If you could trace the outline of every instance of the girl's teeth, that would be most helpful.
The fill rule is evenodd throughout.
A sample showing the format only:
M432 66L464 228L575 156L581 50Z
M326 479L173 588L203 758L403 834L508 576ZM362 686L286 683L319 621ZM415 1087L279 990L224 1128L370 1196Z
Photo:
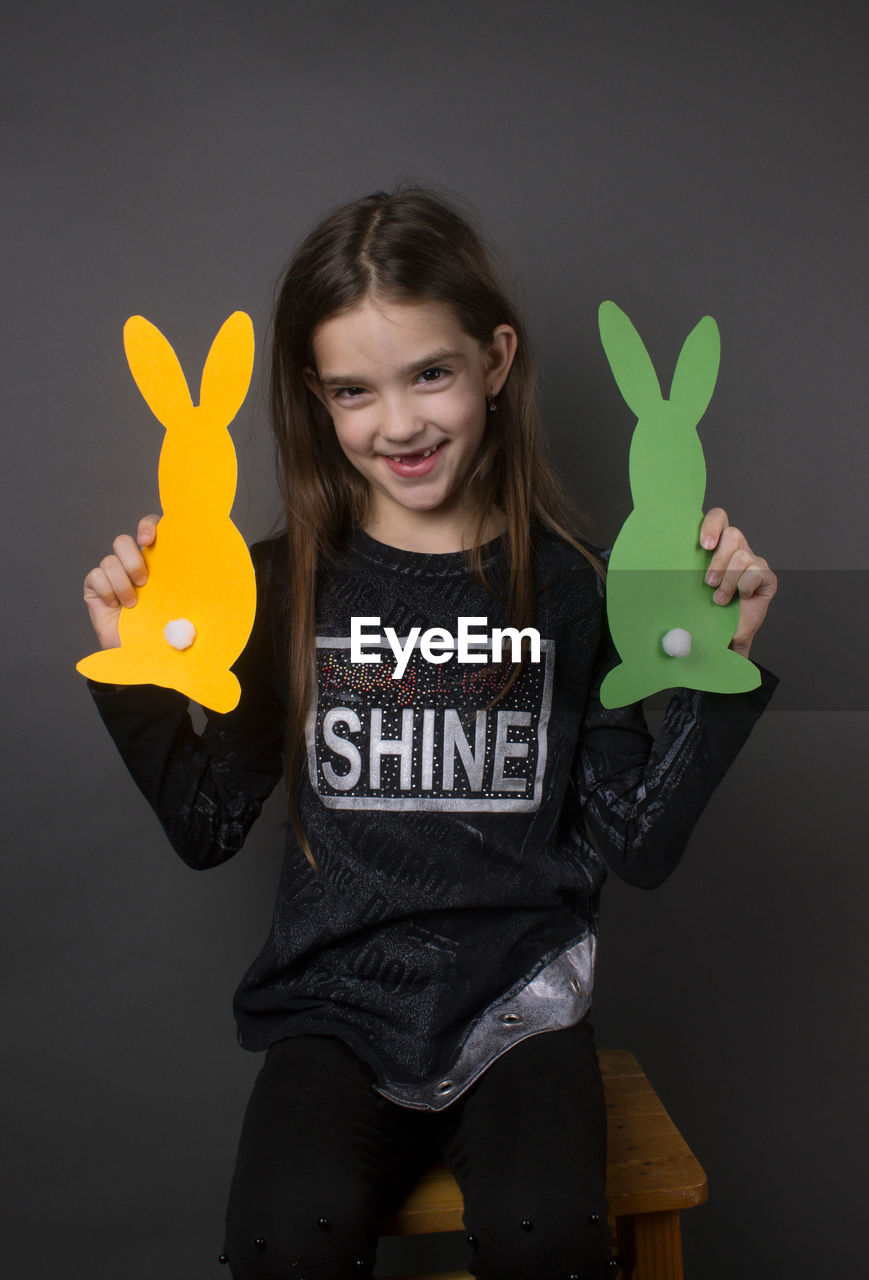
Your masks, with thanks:
M390 455L392 460L403 461L413 458L426 458L432 454L440 446L435 446L421 454L401 455Z

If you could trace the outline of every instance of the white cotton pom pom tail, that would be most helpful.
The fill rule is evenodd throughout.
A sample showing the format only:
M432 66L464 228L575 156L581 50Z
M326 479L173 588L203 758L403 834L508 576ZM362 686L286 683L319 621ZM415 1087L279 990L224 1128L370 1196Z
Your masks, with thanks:
M187 619L181 618L168 622L164 629L164 635L169 645L178 650L185 650L192 645L196 637L196 629L193 623Z
M690 632L681 628L672 628L663 637L661 643L666 654L673 657L685 657L690 653L692 636Z

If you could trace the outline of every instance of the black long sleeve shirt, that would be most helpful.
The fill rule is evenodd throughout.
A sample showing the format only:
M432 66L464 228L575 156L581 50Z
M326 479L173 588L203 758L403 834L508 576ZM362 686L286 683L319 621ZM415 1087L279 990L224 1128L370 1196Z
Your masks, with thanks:
M776 678L763 670L761 686L750 693L725 695L675 690L656 739L649 734L640 705L607 711L597 698L601 678L616 660L606 625L602 583L583 555L555 534L539 533L535 545L536 617L542 652L505 695L489 707L505 676L493 663L428 662L417 644L401 679L393 680L394 656L384 640L380 664L351 662L351 617L376 617L403 639L417 626L457 634L459 617L486 618L473 633L505 625L503 604L468 573L463 553L426 554L393 549L356 530L343 556L325 576L317 599L317 697L307 728L307 773L300 798L300 814L321 872L313 872L290 827L270 937L240 983L234 1002L240 1044L256 1051L287 1035L313 1033L338 1035L374 1067L382 1093L409 1107L440 1108L457 1098L493 1059L525 1036L575 1022L588 1008L593 980L598 901L607 866L630 883L652 888L672 872L709 797L735 757L775 687ZM286 710L287 558L283 539L257 544L258 614L249 644L234 668L243 688L239 706L227 715L210 714L202 736L194 732L183 696L161 688L91 686L97 705L134 778L155 810L178 854L193 868L209 868L235 855L281 773ZM484 547L484 570L503 587L506 580L503 540Z

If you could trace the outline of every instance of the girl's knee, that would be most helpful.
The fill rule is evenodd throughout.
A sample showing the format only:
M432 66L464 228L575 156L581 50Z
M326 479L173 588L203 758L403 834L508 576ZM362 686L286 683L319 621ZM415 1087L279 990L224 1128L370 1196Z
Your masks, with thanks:
M370 1280L375 1262L376 1245L343 1237L327 1242L320 1240L307 1240L295 1233L278 1231L270 1237L262 1236L229 1239L219 1260L226 1264L231 1280Z
M476 1219L469 1227L468 1241L471 1246L472 1269L480 1280L527 1280L531 1276L539 1280L615 1280L620 1267L612 1254L609 1226L604 1205L599 1212L558 1214L549 1209L539 1212L530 1207L525 1216L487 1215L486 1220Z
M224 1256L233 1280L366 1280L371 1276L376 1256L377 1241L374 1212L371 1206L358 1201L339 1203L335 1194L321 1197L322 1203L289 1202L282 1205L246 1205L231 1201L227 1217Z

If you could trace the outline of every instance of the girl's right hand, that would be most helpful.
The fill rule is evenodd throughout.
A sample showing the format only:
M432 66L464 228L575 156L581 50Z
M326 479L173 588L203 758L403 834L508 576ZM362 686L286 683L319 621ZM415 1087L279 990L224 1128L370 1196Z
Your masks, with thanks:
M121 646L118 625L122 608L134 608L138 599L138 588L144 585L148 578L148 570L140 549L154 544L160 515L150 515L140 519L135 540L128 534L119 535L113 542L113 554L106 556L99 565L88 573L84 581L83 596L93 626L102 649Z

